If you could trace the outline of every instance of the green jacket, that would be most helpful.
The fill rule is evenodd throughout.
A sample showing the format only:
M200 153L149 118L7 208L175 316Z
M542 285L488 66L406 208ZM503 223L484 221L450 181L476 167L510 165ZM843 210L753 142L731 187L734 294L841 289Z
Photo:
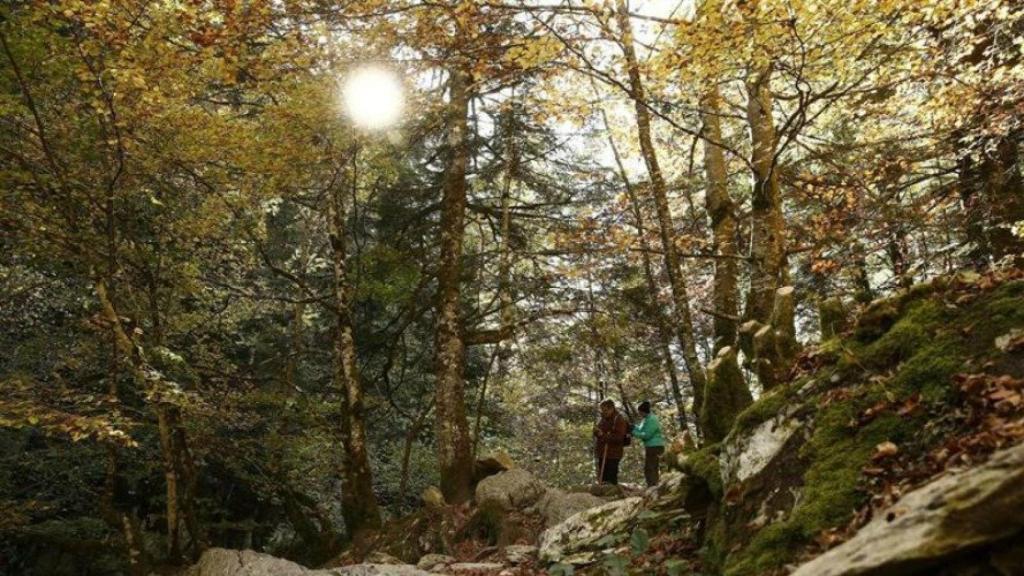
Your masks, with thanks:
M666 443L662 433L660 424L657 418L654 414L649 414L639 424L634 427L633 435L642 441L645 447L664 447Z

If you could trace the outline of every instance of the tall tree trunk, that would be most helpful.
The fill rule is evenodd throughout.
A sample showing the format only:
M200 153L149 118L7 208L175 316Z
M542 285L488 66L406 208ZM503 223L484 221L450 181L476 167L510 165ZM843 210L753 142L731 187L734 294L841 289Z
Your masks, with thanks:
M665 265L673 298L675 327L693 390L695 406L700 406L703 401L706 378L697 354L696 341L689 305L688 287L680 269L680 259L674 241L674 226L669 206L665 181L659 165L651 134L650 112L646 106L645 95L633 42L633 35L626 0L618 0L617 16L622 36L621 40L626 59L632 99L634 100L640 148L650 177L650 189L655 201Z
M450 70L450 99L447 110L449 158L445 177L440 228L440 262L438 274L438 290L436 344L436 430L441 490L448 503L461 503L470 500L473 468L471 444L464 397L464 377L465 347L461 332L460 305L460 285L467 187L466 176L469 154L468 121L471 79L468 72L459 65Z
M424 425L430 412L434 406L434 402L432 401L423 407L423 408L410 423L404 435L403 450L400 472L399 495L400 502L406 502L412 446Z
M710 219L713 238L713 247L716 254L713 297L714 315L714 351L716 355L723 347L735 345L737 337L738 295L737 277L738 271L736 236L737 232L736 207L728 191L727 172L724 150L718 144L723 143L720 120L720 94L717 86L713 86L707 93L702 114L705 135L704 146L706 181L706 206Z
M752 194L750 254L750 286L745 313L746 322L740 329L757 334L757 339L740 336L740 341L748 345L744 350L746 357L753 360L763 390L771 389L787 376L797 351L795 336L795 306L788 305L795 297L791 287L784 286L788 281L786 246L786 229L778 180L776 161L777 141L772 113L772 97L770 86L772 68L770 63L747 81L747 116L751 137L754 184ZM781 305L776 296L784 290L787 300ZM750 343L759 343L751 348Z
M363 394L358 368L354 341L351 305L351 290L347 278L345 209L340 186L328 192L329 236L332 249L334 294L336 317L334 383L341 393L341 427L344 461L342 504L342 512L349 537L355 536L364 530L378 528L381 524L381 517L374 491L366 441ZM352 185L355 186L356 175L354 167L352 173ZM354 148L350 162L356 164Z
M145 549L140 524L126 501L128 492L119 471L118 449L112 446L108 449L106 489L101 506L108 522L112 528L121 532L124 538L129 565L129 572L134 576L148 575L150 559ZM117 382L118 367L122 361L128 360L134 368L134 348L120 322L120 318L108 294L107 278L97 277L94 282L94 286L100 306L100 314L110 329L111 351L111 380L107 389L113 399L119 399L119 388ZM133 375L138 379L143 376L138 369L133 369Z
M95 288L101 308L101 314L108 324L110 332L110 352L108 376L109 380L108 391L112 400L120 402L118 381L120 374L120 365L123 359L133 360L131 343L124 331L118 315L108 292L108 285L114 280L117 270L117 232L114 208L115 189L112 183L107 189L104 212L107 254L105 276L96 275ZM122 533L128 557L130 574L139 576L148 572L150 559L145 549L140 523L128 502L128 491L120 472L118 447L111 446L108 451L107 470L107 493L104 498L104 511L108 525ZM8 50L7 54L13 65L17 67ZM138 371L134 369L133 374L138 377ZM6 40L3 48L7 50Z
M767 324L771 318L775 292L782 284L786 275L785 228L775 158L777 144L772 112L772 96L770 90L771 66L764 69L747 84L748 99L747 106L747 116L751 134L754 186L752 194L751 227L751 250L750 291L748 295L745 318Z
M650 247L647 237L643 211L629 178L611 132L606 112L602 107L600 112L611 150L621 179L633 212L642 255L642 261L645 279L652 303L651 310L657 333L662 360L668 380L669 391L675 405L681 432L689 430L685 404L680 385L676 367L671 350L671 341L672 337L669 322L659 302L660 287L650 255Z
M173 405L159 405L155 407L166 485L166 514L168 534L168 556L172 563L180 563L182 552L181 524L183 520L191 538L192 555L195 560L206 546L195 506L195 497L198 484L197 473L191 453L188 447L187 434L183 425L180 408ZM147 296L152 327L150 338L152 345L159 348L166 347L166 333L161 311L158 288L163 268L163 250L161 238L162 228L158 230L155 248L156 263L154 268L147 268Z
M705 134L704 146L706 185L705 201L711 224L713 245L716 255L713 293L714 321L714 360L709 364L707 393L704 404L700 406L699 418L708 441L718 441L727 434L735 418L753 400L738 363L736 351L738 332L737 321L738 313L737 258L735 205L729 193L727 169L722 143L720 94L717 85L712 84L706 95L701 115Z

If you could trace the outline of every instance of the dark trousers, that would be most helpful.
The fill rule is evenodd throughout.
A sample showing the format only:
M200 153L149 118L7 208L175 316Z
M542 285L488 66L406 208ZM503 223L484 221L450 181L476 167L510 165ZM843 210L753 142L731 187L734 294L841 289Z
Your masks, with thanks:
M660 477L659 464L660 458L665 450L662 445L657 447L645 447L645 456L644 473L647 486L653 486L657 485Z
M603 475L602 474L602 460L599 456L596 460L597 473L600 478L600 483L610 484L614 485L618 484L618 478L620 459L607 458L604 460Z

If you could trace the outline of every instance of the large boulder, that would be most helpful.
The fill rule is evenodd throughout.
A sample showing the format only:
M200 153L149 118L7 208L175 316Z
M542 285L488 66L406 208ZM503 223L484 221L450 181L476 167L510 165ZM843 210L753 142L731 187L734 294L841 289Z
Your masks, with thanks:
M804 424L793 416L794 410L790 409L770 418L749 430L735 429L724 442L720 460L722 481L727 485L743 482L757 475L773 461L794 434Z
M1024 535L1024 444L997 453L983 465L941 477L906 495L887 511L878 514L850 540L800 567L792 576L844 576L934 574L937 566L946 564L947 560L964 552Z
M204 552L197 563L191 567L185 572L185 576L310 576L313 571L292 562L250 550L234 550L219 548L211 548Z
M218 548L212 548L203 553L199 561L185 572L185 576L431 576L430 573L409 565L363 564L320 570L311 570L287 560L249 550L233 550Z
M549 489L536 504L536 510L544 520L544 527L549 528L580 512L606 504L604 499L586 492L567 492L557 489Z
M441 554L427 554L420 558L420 559L417 563L417 568L428 571L435 572L446 568L450 565L456 563L457 561L454 557Z
M548 562L585 563L591 561L605 548L609 538L616 535L627 536L635 521L643 510L643 497L632 497L610 502L599 507L586 510L543 532L539 542L539 559Z
M644 508L650 511L672 511L682 509L689 491L689 478L684 474L676 472L671 472L663 475L657 485L648 488L643 492Z
M477 505L481 507L494 505L506 510L522 510L536 503L547 490L546 486L530 473L522 469L512 469L487 477L480 481L476 488L475 497Z
M536 557L538 550L536 546L528 545L510 545L503 548L503 554L506 560L509 564L516 565L527 563Z
M453 574L462 574L470 576L478 576L482 574L494 574L503 569L505 566L499 563L479 562L470 562L466 563L459 563L453 564L447 568Z
M478 482L486 478L511 469L515 468L514 460L505 452L497 452L477 459L474 464L474 482Z

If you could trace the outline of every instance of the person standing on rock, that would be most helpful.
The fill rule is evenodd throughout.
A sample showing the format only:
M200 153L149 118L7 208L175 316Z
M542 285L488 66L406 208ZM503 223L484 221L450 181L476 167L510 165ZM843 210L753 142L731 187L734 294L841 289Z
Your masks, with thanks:
M614 485L618 484L619 464L624 452L624 448L629 430L629 424L616 408L614 402L609 398L601 402L599 407L601 418L594 428L595 450L598 482Z
M645 453L644 474L647 486L654 486L658 484L660 473L659 466L661 457L665 450L665 442L658 419L651 411L651 405L649 401L644 401L638 406L638 411L642 419L640 423L633 428L633 435L643 442Z

